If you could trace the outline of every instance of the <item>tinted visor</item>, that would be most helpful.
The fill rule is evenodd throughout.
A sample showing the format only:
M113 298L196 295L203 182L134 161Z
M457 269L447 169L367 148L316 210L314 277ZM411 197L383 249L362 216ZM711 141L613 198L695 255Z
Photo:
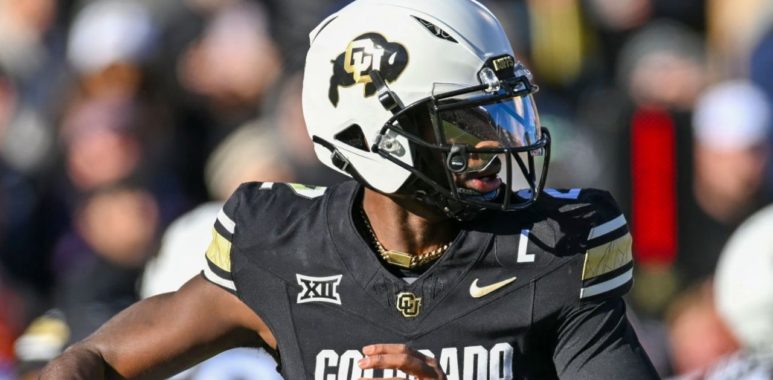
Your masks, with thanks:
M463 144L467 145L471 154L465 172L479 171L484 169L500 154L505 153L499 149L507 148L515 151L538 143L541 137L539 118L533 98L530 94L506 99L497 102L462 108L449 109L438 112L438 117L441 131L446 144Z

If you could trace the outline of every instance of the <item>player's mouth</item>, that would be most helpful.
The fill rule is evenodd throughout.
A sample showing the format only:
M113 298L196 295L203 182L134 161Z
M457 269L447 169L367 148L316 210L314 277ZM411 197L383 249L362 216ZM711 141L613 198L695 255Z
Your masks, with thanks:
M499 177L498 173L493 173L487 174L482 174L471 177L465 178L464 183L464 187L468 189L473 190L481 194L489 193L498 189L501 185L502 181Z
M496 159L481 171L466 173L457 182L460 186L459 190L463 195L472 196L481 196L486 199L495 197L499 189L502 184L502 180L499 176L499 172L501 168L501 163Z

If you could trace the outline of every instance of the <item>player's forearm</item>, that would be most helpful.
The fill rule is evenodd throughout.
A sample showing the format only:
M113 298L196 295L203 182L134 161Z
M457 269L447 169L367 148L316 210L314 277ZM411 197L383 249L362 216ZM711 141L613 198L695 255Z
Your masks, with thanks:
M110 367L96 350L90 349L82 345L76 345L68 349L61 355L48 364L41 373L40 380L90 380L113 379L122 379Z

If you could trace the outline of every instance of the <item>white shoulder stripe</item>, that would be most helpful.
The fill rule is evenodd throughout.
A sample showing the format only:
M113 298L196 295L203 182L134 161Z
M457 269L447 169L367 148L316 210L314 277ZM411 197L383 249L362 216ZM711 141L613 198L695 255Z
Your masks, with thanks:
M235 223L231 218L226 215L223 209L221 209L217 215L217 219L220 223L229 233L233 234L234 232L235 227Z
M225 279L217 275L210 269L208 265L204 265L204 276L210 281L214 283L224 287L231 290L236 291L235 283L233 281Z
M589 240L602 236L615 230L625 225L626 224L626 220L623 214L620 214L619 216L609 221L602 224L591 229L589 234L588 239Z
M580 298L586 298L594 296L614 289L626 283L632 279L633 275L633 267L627 271L613 278L603 282L587 287L581 288L580 293Z

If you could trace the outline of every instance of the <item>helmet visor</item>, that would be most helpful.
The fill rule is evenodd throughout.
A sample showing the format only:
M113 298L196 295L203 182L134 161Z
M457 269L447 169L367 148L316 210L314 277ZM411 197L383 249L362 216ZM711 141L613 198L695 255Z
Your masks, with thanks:
M504 153L503 149L515 151L537 144L540 139L540 125L538 113L532 96L530 94L523 96L518 96L491 103L467 107L452 108L437 112L442 136L446 144L463 144L468 146L470 154L466 172L484 170L498 155Z

